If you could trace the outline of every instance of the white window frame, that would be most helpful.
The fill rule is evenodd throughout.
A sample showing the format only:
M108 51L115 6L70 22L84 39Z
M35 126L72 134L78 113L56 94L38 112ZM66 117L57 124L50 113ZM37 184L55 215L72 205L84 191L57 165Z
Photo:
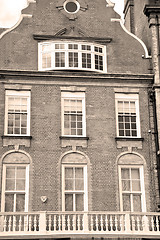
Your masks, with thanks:
M62 164L62 211L65 211L65 193L82 193L83 191L84 195L84 211L88 211L88 183L87 178L88 180L87 175L87 165L77 164ZM65 188L65 168L75 168L73 167L78 167L83 168L84 180L84 190L82 191L66 191ZM75 205L74 206L73 208L75 208ZM75 209L72 210L75 211ZM75 204L75 202L73 203ZM74 202L74 199L73 200Z
M141 137L140 120L139 102L139 94L125 93L127 94L123 93L116 93L115 96L115 100L116 116L116 125L117 133L117 137L124 138L139 138ZM135 102L136 112L136 124L137 136L120 136L119 134L119 130L118 113L118 101L128 101L126 100L130 101L134 101Z
M87 42L66 41L62 40L64 41L53 42L55 41L47 41L38 43L38 70L42 71L53 70L68 70L66 69L73 70L78 70L91 71L95 71L100 72L107 73L107 65L106 47L107 46L98 44ZM43 51L42 49L44 45L49 46L50 46L50 50L45 52L51 54L51 67L44 67L43 69L42 62L42 57ZM55 53L57 52L64 52L65 54L65 66L63 67L56 67L55 64ZM70 67L69 64L69 52L78 53L78 67ZM86 53L91 54L91 68L86 68L82 66L82 53ZM95 55L102 56L103 60L103 70L96 69L95 66ZM55 49L55 44L64 44L64 49ZM78 49L69 49L69 44L76 44L78 45ZM91 50L82 50L82 45L90 46L91 48ZM95 51L95 47L100 48L102 48L102 53Z
M61 118L62 122L61 123L62 136L67 136L74 137L78 136L79 137L86 137L86 119L85 102L85 93L83 92L61 92L61 114L62 112ZM64 99L75 99L82 100L82 135L65 135L64 132Z
M14 194L20 193L24 193L25 195L25 206L24 211L27 212L28 212L28 208L29 194L29 165L27 164L3 164L2 182L2 193L1 200L2 198L1 203L1 211L4 212L5 212L5 196L6 192L11 193L16 193ZM25 191L15 190L17 191L12 191L10 190L6 191L6 172L7 166L14 167L16 167L21 166L26 167L26 172L25 187ZM14 197L14 207L13 212L17 212L15 210L16 207L15 206L16 203L15 202L15 195Z
M31 93L30 91L16 90L18 91L14 90L6 90L5 97L5 114L4 135L15 136L30 136L30 109ZM13 96L18 97L26 97L27 99L27 134L9 134L8 131L8 98L11 97L15 97Z
M127 194L131 196L131 212L133 212L133 194L136 194L141 195L141 206L142 212L146 212L146 207L145 192L144 175L144 170L143 165L120 165L118 166L119 178L119 185L120 201L120 211L123 211L123 199L122 182L121 170L122 168L131 169L139 169L140 177L140 183L141 191L128 191L128 193Z

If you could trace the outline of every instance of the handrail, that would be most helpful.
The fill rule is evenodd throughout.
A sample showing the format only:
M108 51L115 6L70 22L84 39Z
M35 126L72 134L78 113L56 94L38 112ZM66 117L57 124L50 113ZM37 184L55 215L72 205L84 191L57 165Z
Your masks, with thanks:
M136 234L152 236L158 235L160 238L160 213L154 212L128 212L94 211L75 212L47 211L38 211L34 212L10 212L0 213L0 235L4 236L6 234L12 235L21 234L33 234L45 235L49 233L54 234L74 234L78 233L89 234L120 234Z

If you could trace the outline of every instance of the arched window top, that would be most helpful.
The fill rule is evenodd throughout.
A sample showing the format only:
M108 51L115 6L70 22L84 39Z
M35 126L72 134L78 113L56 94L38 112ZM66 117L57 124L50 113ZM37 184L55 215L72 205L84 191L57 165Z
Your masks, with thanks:
M86 42L66 41L62 40L64 41L50 41L40 42L39 45L39 70L45 71L46 70L76 70L95 71L107 73L106 62L106 46L98 44Z
M139 155L132 153L126 153L128 154L124 154L119 157L118 162L119 165L125 165L123 164L128 165L130 164L133 165L135 164L136 165L144 165L144 161L143 160Z
M83 164L87 164L87 160L85 156L79 153L69 153L64 156L63 157L61 161L62 164L68 164L66 163L73 164L79 164L77 163Z
M11 152L13 153L8 153L3 159L3 164L11 164L9 163L14 164L30 164L30 160L28 156L26 154L19 152Z

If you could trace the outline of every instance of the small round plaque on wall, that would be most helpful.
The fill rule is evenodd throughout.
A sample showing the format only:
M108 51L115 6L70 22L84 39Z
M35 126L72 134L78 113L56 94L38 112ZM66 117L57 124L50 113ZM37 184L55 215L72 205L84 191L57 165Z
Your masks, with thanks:
M66 0L64 3L64 8L67 13L73 14L78 12L80 8L80 4L75 0Z

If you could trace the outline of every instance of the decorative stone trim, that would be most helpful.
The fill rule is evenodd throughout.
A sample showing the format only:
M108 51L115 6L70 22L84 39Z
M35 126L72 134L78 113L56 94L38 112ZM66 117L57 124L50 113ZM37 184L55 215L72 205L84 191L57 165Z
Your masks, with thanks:
M70 137L60 136L61 142L61 146L62 148L69 147L71 146L73 151L76 151L77 149L77 147L87 148L88 144L89 137Z
M14 146L17 151L19 149L19 145L20 146L30 147L32 137L30 136L2 136L3 143L3 147Z
M59 11L60 11L70 20L75 21L77 19L78 15L87 10L88 10L88 6L85 1L86 0L79 0L80 8L79 6L79 11L75 13L70 13L66 12L65 8L64 7L64 0L58 0L56 7Z
M115 5L115 3L113 3L109 0L106 0L107 4L106 7L114 7Z
M119 88L114 88L114 92L117 93L139 93L139 88L126 88L128 87L124 88L126 87L122 88L121 87Z
M7 90L31 90L32 86L30 86L19 84L4 84L4 89Z
M126 147L128 147L128 151L131 152L132 152L132 148L142 149L143 148L142 143L144 139L142 138L132 138L116 137L115 139L117 144L117 148L120 149Z
M143 57L141 58L147 58L145 59L150 58L152 57L150 56L149 56L147 47L146 46L142 40L132 33L128 31L124 25L122 20L120 19L116 19L112 18L111 21L112 22L119 22L123 30L128 34L139 42L142 46L144 50L145 54L141 56Z
M63 91L68 92L66 91L73 92L85 92L86 91L86 87L82 87L72 86L66 87L68 86L64 87L60 87L61 91Z

